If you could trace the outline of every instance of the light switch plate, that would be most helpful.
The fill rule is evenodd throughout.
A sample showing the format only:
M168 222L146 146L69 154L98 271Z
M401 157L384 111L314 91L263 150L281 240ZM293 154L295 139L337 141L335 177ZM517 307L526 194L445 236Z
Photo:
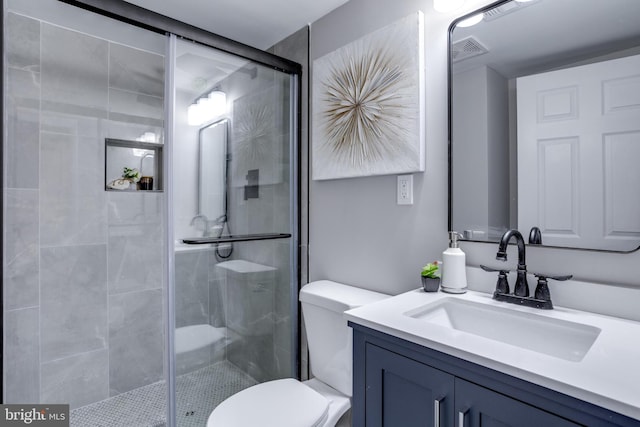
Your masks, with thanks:
M397 205L413 205L413 175L397 175Z

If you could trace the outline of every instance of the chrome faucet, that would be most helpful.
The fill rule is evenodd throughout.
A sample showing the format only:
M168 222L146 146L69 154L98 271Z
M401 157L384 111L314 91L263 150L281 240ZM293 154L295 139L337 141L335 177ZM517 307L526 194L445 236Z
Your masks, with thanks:
M190 225L194 226L200 221L203 225L202 227L198 227L203 233L203 237L209 237L213 236L218 237L222 234L223 228L226 221L226 214L221 215L213 220L209 220L206 215L202 214L198 214L191 219ZM218 231L217 235L212 231L217 230Z
M504 233L500 241L498 251L496 255L496 259L506 261L507 259L507 247L509 242L512 237L515 238L518 250L518 256L517 277L514 291L514 295L522 297L529 297L529 289L527 279L527 271L526 262L525 243L523 237L520 232L514 229L511 229Z
M204 225L201 227L195 227L203 232L203 237L207 237L208 235L209 225L209 221L206 215L202 214L197 214L199 215L194 216L191 221L190 224L192 226L196 226L196 224L200 222Z

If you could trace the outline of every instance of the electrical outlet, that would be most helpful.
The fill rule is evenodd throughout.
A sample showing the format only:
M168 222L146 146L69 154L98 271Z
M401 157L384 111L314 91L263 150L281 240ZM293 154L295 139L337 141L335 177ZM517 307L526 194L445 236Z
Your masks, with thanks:
M413 175L398 175L397 178L397 205L413 205Z

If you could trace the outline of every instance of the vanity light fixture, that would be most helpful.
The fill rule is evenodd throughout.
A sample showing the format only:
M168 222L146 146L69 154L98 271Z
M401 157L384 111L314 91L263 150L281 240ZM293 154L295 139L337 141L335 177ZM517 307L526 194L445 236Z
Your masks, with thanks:
M225 114L227 110L226 94L219 90L213 90L208 94L198 99L187 108L187 120L189 125L194 126L199 126L216 118Z
M470 27L477 24L482 21L484 16L482 12L472 16L471 17L459 22L456 26L459 27Z
M203 110L201 104L199 106L197 102L192 103L194 104L189 105L187 112L187 121L190 126L197 126L201 125L205 121L203 117Z
M438 12L445 13L458 9L463 6L465 0L433 0L433 5L434 9Z

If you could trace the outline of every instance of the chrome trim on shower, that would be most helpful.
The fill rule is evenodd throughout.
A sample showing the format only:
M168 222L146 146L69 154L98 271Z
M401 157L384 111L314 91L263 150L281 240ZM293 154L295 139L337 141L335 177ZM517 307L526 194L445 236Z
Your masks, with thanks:
M290 75L291 84L290 89L290 98L292 102L290 109L290 121L291 125L289 149L291 162L289 170L290 194L290 209L291 229L293 237L290 243L290 312L291 318L296 320L291 323L290 337L292 343L296 343L291 355L291 371L299 378L301 374L300 369L300 344L301 340L300 331L301 322L298 295L301 286L300 257L300 241L301 237L300 220L301 216L300 193L300 142L301 134L299 119L301 118L300 99L301 94L299 84L301 73Z
M173 166L173 153L175 125L174 121L175 99L175 70L176 42L177 38L175 34L169 34L167 40L167 54L165 58L165 147L167 155L164 156L164 164L165 176L169 177L165 184L165 202L164 206L166 222L165 247L165 275L167 281L165 301L166 316L165 323L165 364L167 388L167 426L176 426L176 397L175 339L175 268L174 227L173 197L174 193Z

